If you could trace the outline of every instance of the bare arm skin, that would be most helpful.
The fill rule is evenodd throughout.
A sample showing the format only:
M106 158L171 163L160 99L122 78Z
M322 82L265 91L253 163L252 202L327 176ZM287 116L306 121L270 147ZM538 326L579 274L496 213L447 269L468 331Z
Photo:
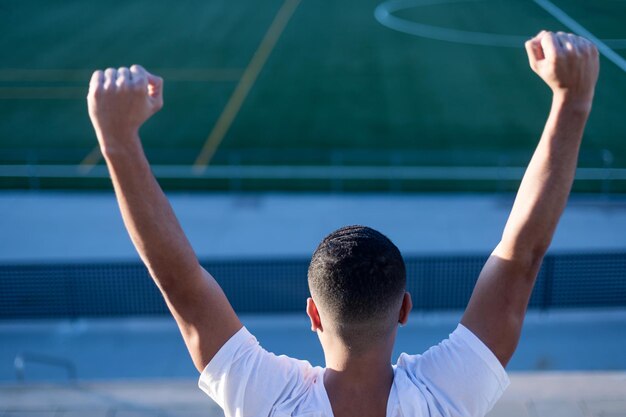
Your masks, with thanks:
M524 318L532 290L544 256L550 244L558 222L565 207L574 177L583 132L590 110L599 69L598 52L590 42L577 36L560 33L542 32L526 43L531 68L543 79L553 92L552 107L543 133L522 181L501 240L483 268L461 323L471 330L489 347L504 366L509 362L518 344Z
M150 74L141 67L135 65L130 68L110 69L95 72L92 77L88 99L89 113L112 179L117 199L125 225L138 252L164 297L171 312L176 320L196 368L201 371L228 339L242 327L240 322L220 287L210 274L201 267L169 203L153 175L144 153L138 133L140 126L163 106L162 79Z

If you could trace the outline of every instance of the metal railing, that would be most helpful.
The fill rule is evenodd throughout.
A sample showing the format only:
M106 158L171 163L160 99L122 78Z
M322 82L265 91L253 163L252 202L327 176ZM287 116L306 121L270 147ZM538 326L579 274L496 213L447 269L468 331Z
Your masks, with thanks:
M246 189L245 182L264 181L257 189L298 189L298 185L303 184L302 189L338 191L349 189L346 185L357 183L362 185L359 189L366 191L367 185L376 182L383 184L382 188L391 191L400 191L413 188L406 185L430 183L432 190L449 183L466 184L473 182L489 183L493 191L513 189L524 173L529 155L521 151L499 154L495 152L487 155L476 152L464 155L460 152L431 151L371 150L336 150L324 152L319 150L283 150L274 154L266 149L252 149L244 151L228 151L215 158L215 164L199 168L189 163L163 164L164 155L156 152L152 169L157 178L166 181L177 181L175 188L183 188L194 183L205 184L208 190L216 181L222 183L219 189L234 191ZM92 166L61 164L41 162L42 155L32 154L27 164L0 164L0 187L8 181L22 180L22 188L34 189L47 188L41 183L47 180L60 180L64 183L104 180L109 178L108 169L102 164ZM582 184L593 191L608 194L615 191L623 193L626 189L626 168L615 167L615 157L608 148L597 152L587 152L581 156L582 163L576 174L577 184ZM187 152L173 155L173 161L183 161ZM466 186L461 185L464 191L468 191Z
M61 369L65 371L69 382L77 382L77 370L75 364L70 360L65 358L54 356L35 353L24 353L24 352L17 355L14 360L14 367L17 381L24 382L26 379L26 368L28 363L34 364L34 363Z

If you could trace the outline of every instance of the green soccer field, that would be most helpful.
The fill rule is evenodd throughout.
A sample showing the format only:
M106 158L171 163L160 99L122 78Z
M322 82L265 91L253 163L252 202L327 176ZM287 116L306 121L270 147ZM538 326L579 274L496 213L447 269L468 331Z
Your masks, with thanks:
M601 74L581 156L577 191L626 192L626 0L554 0L550 12L538 0L402 1L382 4L383 0L310 0L118 1L101 2L24 0L0 5L0 165L0 188L110 188L87 114L85 99L88 81L93 70L139 63L165 78L165 108L142 129L142 138L155 171L165 188L215 190L495 191L513 189L536 144L549 108L550 92L528 67L522 41L542 29L572 31L571 21L604 42Z

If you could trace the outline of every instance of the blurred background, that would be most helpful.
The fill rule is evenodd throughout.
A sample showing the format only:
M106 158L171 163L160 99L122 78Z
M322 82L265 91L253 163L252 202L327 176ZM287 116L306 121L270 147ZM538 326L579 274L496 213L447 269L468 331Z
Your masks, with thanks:
M144 1L25 1L0 3L0 416L116 415L222 415L193 385L197 376L172 320L125 233L84 102L92 71L138 63L165 79L165 107L142 127L141 137L154 170L203 264L221 284L241 318L267 349L323 364L323 355L304 313L308 259L319 241L333 229L349 224L367 224L388 235L405 255L415 310L410 324L400 332L396 352L420 353L449 334L456 325L487 255L497 244L521 178L543 128L550 104L550 91L530 69L522 43L542 29L572 31L593 39L601 48L601 70L593 110L585 135L573 194L538 279L519 350L510 365L514 383L494 416L626 416L626 117L626 1L616 0L394 0ZM599 390L577 389L592 384Z

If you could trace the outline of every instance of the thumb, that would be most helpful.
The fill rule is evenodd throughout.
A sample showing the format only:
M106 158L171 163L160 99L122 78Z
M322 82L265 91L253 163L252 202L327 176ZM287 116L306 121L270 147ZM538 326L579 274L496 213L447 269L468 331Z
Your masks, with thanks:
M149 83L156 86L162 84L163 80L162 78L147 71L146 70L146 74Z
M158 97L162 95L163 85L163 79L160 77L152 74L146 71L148 81L148 85L149 95L152 97Z
M155 110L158 111L163 105L163 79L160 77L150 73L145 68L140 65L136 65L131 66L130 71L138 78L142 78L147 85L148 95Z

